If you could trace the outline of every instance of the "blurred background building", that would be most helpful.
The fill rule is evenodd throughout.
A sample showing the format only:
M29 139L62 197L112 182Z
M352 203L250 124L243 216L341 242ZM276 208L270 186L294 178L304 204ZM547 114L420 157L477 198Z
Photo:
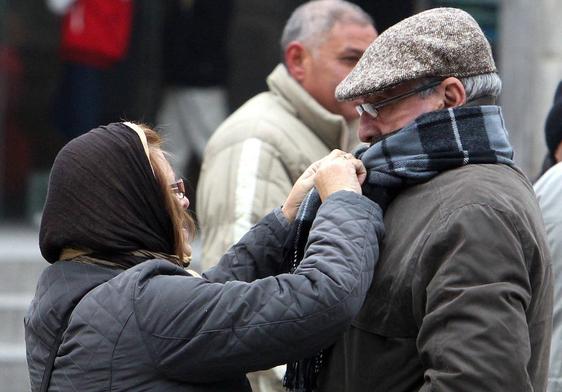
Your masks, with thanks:
M37 248L37 226L45 196L49 170L56 153L69 138L57 126L57 99L64 70L60 47L62 18L47 9L47 0L0 0L0 222L0 383L2 391L28 391L22 320L38 274L44 265ZM379 32L417 11L440 6L451 6L465 9L479 21L492 45L504 84L501 102L518 163L532 180L537 176L546 151L543 133L544 122L555 88L562 77L562 2L555 0L507 0L354 0L373 16ZM127 119L154 124L164 91L163 62L163 41L166 2L176 1L190 7L197 1L215 2L218 8L224 3L220 0L131 0L133 4L132 27L127 49L123 57L103 70L103 86L99 124ZM265 78L280 59L279 40L284 23L294 8L305 0L233 0L231 16L227 27L226 64L220 79L226 81L229 111L234 110L250 97L266 88ZM205 48L206 34L197 38ZM62 107L63 113L73 108Z

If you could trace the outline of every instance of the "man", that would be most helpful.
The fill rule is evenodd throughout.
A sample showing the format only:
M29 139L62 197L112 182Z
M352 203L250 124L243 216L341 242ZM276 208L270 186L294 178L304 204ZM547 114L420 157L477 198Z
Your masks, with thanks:
M203 269L215 264L221 255L267 212L280 204L294 182L312 162L326 155L334 148L348 150L354 137L348 124L358 118L352 102L338 102L334 95L335 88L353 67L364 51L377 35L371 18L357 6L341 0L322 0L309 2L296 9L286 24L281 41L284 63L277 66L267 79L269 91L254 97L228 118L212 136L206 148L197 193L197 215L201 225L203 241Z
M548 392L562 391L562 205L560 201L562 197L562 84L560 81L555 94L554 101L545 122L545 137L548 150L546 171L534 185L534 189L542 212L548 238L549 246L552 258L552 263L554 282L553 328L552 333L548 382Z
M467 12L450 8L436 8L407 18L382 33L367 50L351 73L337 88L336 95L340 100L358 100L360 113L359 138L373 145L361 156L369 172L367 182L402 189L385 212L385 236L372 284L360 314L324 360L319 382L319 391L456 391L544 391L546 384L552 317L552 287L550 263L541 215L529 181L514 165L500 108L493 104L501 89L490 47L479 26Z

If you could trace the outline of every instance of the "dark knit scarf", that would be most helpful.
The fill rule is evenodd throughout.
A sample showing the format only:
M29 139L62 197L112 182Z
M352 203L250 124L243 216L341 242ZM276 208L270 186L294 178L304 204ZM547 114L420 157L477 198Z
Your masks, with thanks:
M389 135L372 146L362 148L355 154L364 164L368 173L363 189L366 196L380 188L398 191L405 187L426 182L442 172L470 164L500 164L513 165L511 148L499 106L479 106L477 107L463 107L427 113L417 118L415 122ZM285 260L288 269L291 273L295 272L306 251L308 234L321 201L317 191L313 190L308 194L300 208L293 226L291 238L292 244L292 251ZM314 390L317 377L321 369L324 353L320 353L312 357L288 363L283 385L290 391L299 392L309 392Z
M127 268L146 260L152 256L135 253L141 251L153 252L170 255L174 253L174 239L172 222L165 207L161 189L158 185L138 134L123 123L113 123L93 130L69 142L57 155L50 174L48 193L40 228L40 249L46 260L52 263L58 261L63 249L71 248L87 251L89 257L115 263L116 267Z

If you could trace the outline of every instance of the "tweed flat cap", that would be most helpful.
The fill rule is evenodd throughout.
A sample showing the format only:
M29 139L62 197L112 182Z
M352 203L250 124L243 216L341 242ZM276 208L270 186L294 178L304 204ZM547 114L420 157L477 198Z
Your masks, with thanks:
M367 49L352 71L336 88L336 98L340 100L348 100L382 91L407 81L425 77L464 77L495 72L497 72L490 46L479 25L467 12L454 8L434 8L405 19L384 31Z

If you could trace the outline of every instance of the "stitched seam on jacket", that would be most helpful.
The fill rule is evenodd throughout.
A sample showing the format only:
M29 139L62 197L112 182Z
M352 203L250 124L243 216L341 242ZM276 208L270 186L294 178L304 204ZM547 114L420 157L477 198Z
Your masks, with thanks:
M137 317L137 308L135 299L138 288L140 271L135 271L135 275L136 275L134 287L131 291L131 300L133 309L133 313L132 315L134 318L138 328L142 335L148 335L144 330L141 325ZM141 339L142 343L145 347L155 369L159 370L160 368L158 363L155 358L155 356L149 344L147 339Z
M257 138L249 138L242 143L237 170L235 187L234 192L235 199L234 218L231 234L230 232L232 242L236 242L253 226L252 217L255 206L254 197L258 184L258 174L260 170L260 164L262 149L262 141Z
M200 331L195 334L188 337L182 337L164 336L154 333L150 335L161 339L174 340L190 340L197 336L213 333L230 332L234 330L243 330L271 325L277 325L287 323L292 323L296 321L308 320L312 318L317 317L322 314L326 313L339 306L349 298L354 290L352 288L348 294L341 298L339 302L327 308L321 310L305 317L294 318L286 320L260 323L244 326ZM374 211L377 211L377 207L373 206L365 206L366 213L375 219L377 217ZM363 237L364 241L363 249L366 250L366 246L368 243L366 233ZM358 285L359 278L356 278L353 287L354 288Z
M111 391L112 387L113 375L113 361L116 348L127 325L131 318L134 314L133 310L127 318L117 338L112 351L110 359L109 376L109 390Z

